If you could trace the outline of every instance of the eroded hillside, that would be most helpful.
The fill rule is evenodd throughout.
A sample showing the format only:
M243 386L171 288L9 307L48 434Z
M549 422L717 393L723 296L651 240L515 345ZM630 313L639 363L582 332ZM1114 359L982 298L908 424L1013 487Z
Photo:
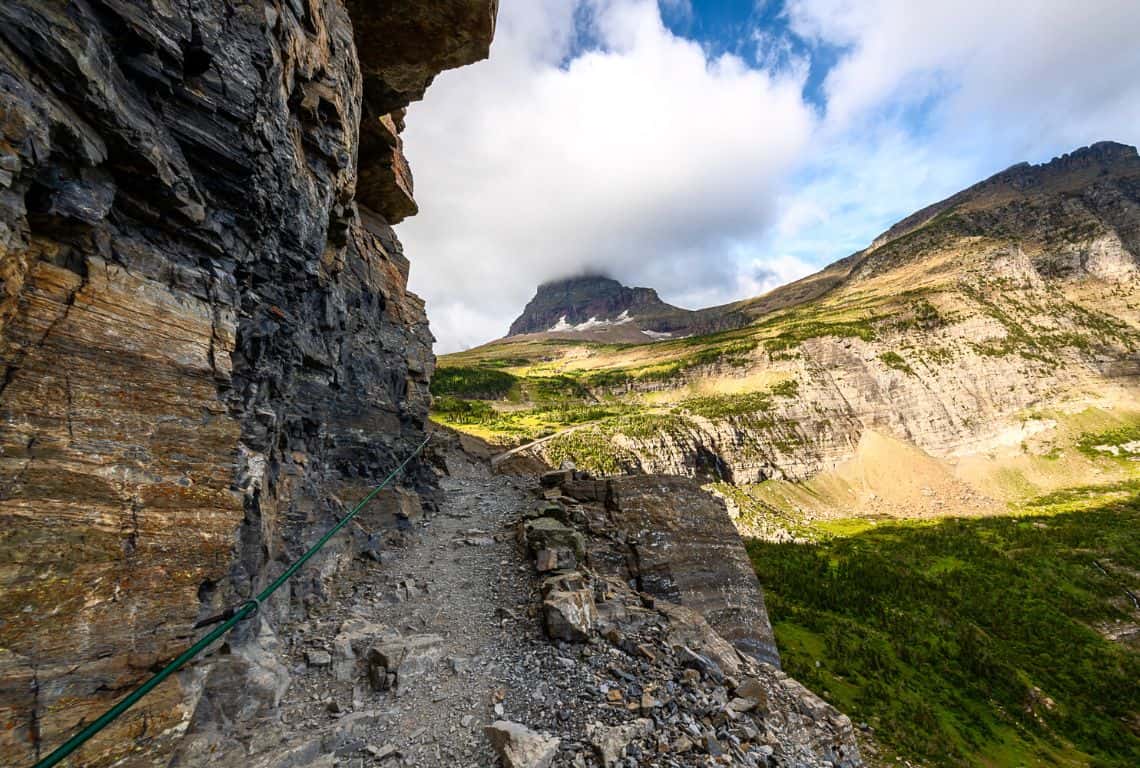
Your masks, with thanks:
M645 471L690 475L743 487L767 481L809 481L807 485L767 483L756 499L786 510L924 511L935 513L957 506L981 512L1090 477L1106 484L1134 476L1140 337L1140 162L1134 148L1101 143L1040 166L1016 166L895 226L868 248L811 277L733 308L734 313L752 318L748 325L717 333L638 344L598 341L596 327L582 339L566 333L516 336L443 358L435 386L437 418L510 445L554 434L532 449L554 464L566 459L601 472ZM891 475L900 464L915 470L904 484Z

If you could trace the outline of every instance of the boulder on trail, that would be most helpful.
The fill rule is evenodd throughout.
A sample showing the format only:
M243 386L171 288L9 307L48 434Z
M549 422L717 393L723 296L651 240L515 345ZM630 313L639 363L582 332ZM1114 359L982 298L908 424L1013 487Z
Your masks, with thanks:
M492 747L501 759L504 768L549 768L556 754L561 741L557 738L535 732L523 725L505 720L498 720L483 729Z
M571 550L561 547L551 549L540 549L535 556L535 567L538 572L543 573L559 570L574 570L578 564L577 558Z
M440 659L443 649L443 639L438 635L430 634L412 636L372 646L367 652L367 659L370 666L369 677L373 688L377 690L387 689L392 683L399 686L431 670Z
M577 589L575 590L554 590L547 595L543 603L543 616L547 633L550 638L571 642L581 642L588 639L597 621L597 614L591 589Z
M604 768L610 768L617 765L624 756L629 743L635 739L644 737L653 731L654 727L653 721L647 718L639 718L633 722L620 726L606 726L600 722L596 722L586 727L587 735L594 749Z
M583 534L554 518L545 516L523 523L523 536L529 550L533 553L546 549L564 548L572 551L577 558L582 559L585 553L585 542Z

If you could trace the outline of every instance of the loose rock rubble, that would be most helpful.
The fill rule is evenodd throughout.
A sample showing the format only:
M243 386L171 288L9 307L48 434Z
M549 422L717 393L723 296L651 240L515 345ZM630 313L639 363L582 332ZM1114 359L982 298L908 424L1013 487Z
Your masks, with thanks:
M551 494L549 489L558 487L612 507L615 494L612 484L604 493L583 494L579 475L563 471L544 475L542 499L523 514L517 530L539 573L554 572L539 578L538 589L545 630L552 643L549 653L537 654L539 667L552 663L564 672L550 684L533 682L525 724L562 735L561 761L573 766L700 765L733 765L858 766L861 762L850 720L771 664L741 650L765 645L771 628L756 638L738 637L735 645L716 631L699 611L636 588L639 579L623 580L640 566L611 569L604 575L592 566L595 552L603 557L615 550L611 525L592 526L595 510L569 496ZM680 594L668 579L654 583L658 593ZM549 568L551 550L561 553L565 567ZM709 608L705 596L698 603Z
M680 589L662 560L668 536L658 537L656 555L644 546L641 565L615 566L615 553L628 544L631 529L613 524L635 507L630 486L591 485L629 508L604 514L605 501L578 501L562 494L563 486L585 498L592 482L572 472L541 490L533 478L498 476L453 444L447 453L436 505L379 550L362 551L341 576L328 582L328 600L311 603L307 619L284 630L275 661L293 674L275 719L238 744L232 739L182 751L179 766L240 765L256 768L446 766L541 768L737 765L741 766L859 766L850 721L773 666L747 654L748 642L729 642L698 609L730 628L742 626L725 618L725 607L691 584ZM639 567L653 566L654 577L629 578ZM684 506L686 487L670 486L670 493ZM473 546L463 541L476 535L490 541ZM755 586L751 599L763 601ZM700 499L686 509L702 509Z

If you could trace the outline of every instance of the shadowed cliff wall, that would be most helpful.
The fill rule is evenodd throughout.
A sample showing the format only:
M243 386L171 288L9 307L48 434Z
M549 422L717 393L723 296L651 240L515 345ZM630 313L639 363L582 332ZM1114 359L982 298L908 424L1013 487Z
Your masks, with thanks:
M409 264L390 226L416 210L399 136L408 102L421 96L435 72L485 57L493 32L497 0L453 0L438 3L287 0L242 4L213 0L11 0L0 5L0 541L0 763L22 765L45 753L185 647L195 620L256 592L319 535L360 489L378 480L423 438L434 358L422 301L406 289ZM192 734L224 722L234 729L255 716L210 693L223 684L251 694L242 706L271 707L289 677L252 650L271 642L275 620L317 593L347 548L344 540L230 639L231 652L169 681L83 751L82 765L105 764L143 748L160 756L199 708ZM413 490L428 474L414 466L406 482ZM390 494L389 504L408 503L407 495Z

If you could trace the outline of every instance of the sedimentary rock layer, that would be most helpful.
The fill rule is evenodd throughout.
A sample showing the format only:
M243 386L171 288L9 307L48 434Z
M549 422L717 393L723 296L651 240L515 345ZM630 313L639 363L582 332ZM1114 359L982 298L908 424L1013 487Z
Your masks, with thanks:
M0 351L0 523L0 763L28 764L172 657L189 639L194 619L251 595L317 536L357 491L387 473L423 436L433 355L422 302L406 290L409 264L390 224L415 211L410 175L400 149L403 110L439 70L485 56L493 29L496 1L349 3L333 0L173 4L152 0L13 0L0 5ZM193 728L206 730L223 720L236 729L250 712L210 709L212 690L248 684L260 705L272 705L286 672L263 664L257 649L271 642L274 619L322 588L320 577L336 567L336 549L232 639L225 665L206 664L167 684L93 742L83 754L84 765L106 764L149 744L187 721L205 690ZM412 485L427 476L413 468Z
M763 594L738 533L722 501L701 489L699 483L685 477L642 475L599 480L574 480L561 485L563 494L582 503L588 534L588 560L599 573L634 582L639 590L700 613L718 633L751 658L779 666L779 658Z

